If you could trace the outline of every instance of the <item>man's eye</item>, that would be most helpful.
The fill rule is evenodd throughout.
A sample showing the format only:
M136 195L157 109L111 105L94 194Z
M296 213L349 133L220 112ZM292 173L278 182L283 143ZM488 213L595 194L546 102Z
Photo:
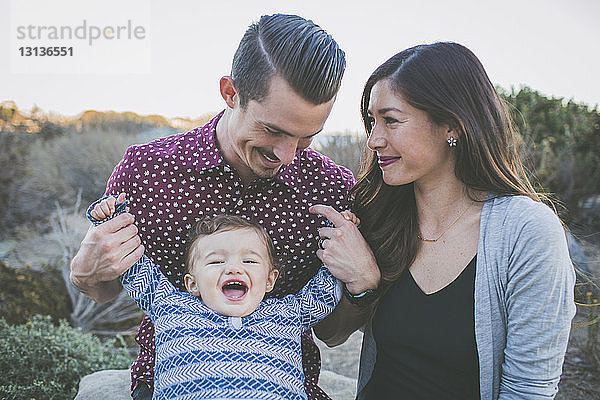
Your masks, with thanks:
M281 134L281 132L277 131L269 130L271 129L266 129L266 131L269 135L276 136L280 136Z

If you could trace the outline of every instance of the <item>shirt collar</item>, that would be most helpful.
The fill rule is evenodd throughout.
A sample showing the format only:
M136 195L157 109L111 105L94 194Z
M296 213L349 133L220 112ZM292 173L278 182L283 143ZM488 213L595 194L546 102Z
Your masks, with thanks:
M216 142L216 125L224 113L224 110L218 114L208 123L201 128L195 128L199 130L198 132L199 142L200 145L198 151L195 155L197 159L196 168L197 171L204 171L221 165L224 163L224 159L218 149Z
M216 127L218 122L224 113L224 110L218 114L198 132L200 139L201 146L196 167L196 171L205 171L223 165L227 168L232 168L224 159L218 148L216 140ZM303 150L296 153L294 161L288 165L283 165L273 179L278 181L299 192L300 178L300 174L298 158L304 157L304 153L308 150Z

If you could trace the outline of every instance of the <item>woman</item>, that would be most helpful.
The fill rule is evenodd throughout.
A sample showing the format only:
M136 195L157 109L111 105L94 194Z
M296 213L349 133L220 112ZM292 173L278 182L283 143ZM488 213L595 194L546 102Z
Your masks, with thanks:
M318 255L335 276L342 275L347 263L360 262L371 272L377 263L380 273L377 308L345 302L315 332L331 346L342 342L356 328L366 323L359 374L358 399L404 398L409 399L543 399L555 397L575 307L573 298L574 276L561 223L527 179L517 154L515 136L508 113L477 57L468 49L456 43L437 43L412 47L390 58L373 73L364 87L361 110L368 137L365 161L360 179L354 189L355 211L361 221L362 238L352 223L344 222L335 211L318 205L311 210L330 218L336 227L321 229L322 247ZM358 304L361 297L346 290L347 298Z

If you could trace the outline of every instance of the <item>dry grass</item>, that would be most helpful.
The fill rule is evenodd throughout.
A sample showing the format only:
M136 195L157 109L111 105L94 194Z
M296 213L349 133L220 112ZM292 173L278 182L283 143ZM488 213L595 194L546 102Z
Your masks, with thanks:
M121 291L117 298L105 304L98 304L79 292L75 287L70 284L69 276L70 272L70 261L79 249L79 245L85 234L81 223L83 212L78 201L70 212L56 204L57 209L55 217L51 219L53 234L62 251L62 257L60 265L66 289L71 299L73 310L70 317L72 326L81 328L85 332L92 332L99 335L113 336L118 335L130 335L135 333L141 319L141 312L125 291Z

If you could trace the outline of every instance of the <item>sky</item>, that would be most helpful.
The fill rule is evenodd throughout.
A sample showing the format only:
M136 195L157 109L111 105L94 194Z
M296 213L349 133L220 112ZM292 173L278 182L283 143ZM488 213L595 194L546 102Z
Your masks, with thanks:
M561 97L594 106L600 104L600 0L506 0L502 1L468 0L441 1L431 0L409 1L372 0L365 1L281 0L275 1L113 0L0 0L0 101L13 100L21 110L37 105L44 111L73 116L87 109L132 111L142 115L157 114L169 117L197 117L224 109L224 103L218 92L219 79L230 72L232 57L246 28L262 15L276 12L297 14L314 21L330 33L346 53L347 69L336 103L324 128L325 132L361 131L359 104L363 85L374 69L394 54L413 45L438 41L455 41L471 49L481 60L493 83L508 89L526 85L547 96ZM30 25L79 26L85 18L87 25L110 26L131 23L143 31L142 39L98 40L90 46L89 41L43 40L36 37L18 38L18 27ZM19 46L73 46L75 57L27 57L20 55Z

